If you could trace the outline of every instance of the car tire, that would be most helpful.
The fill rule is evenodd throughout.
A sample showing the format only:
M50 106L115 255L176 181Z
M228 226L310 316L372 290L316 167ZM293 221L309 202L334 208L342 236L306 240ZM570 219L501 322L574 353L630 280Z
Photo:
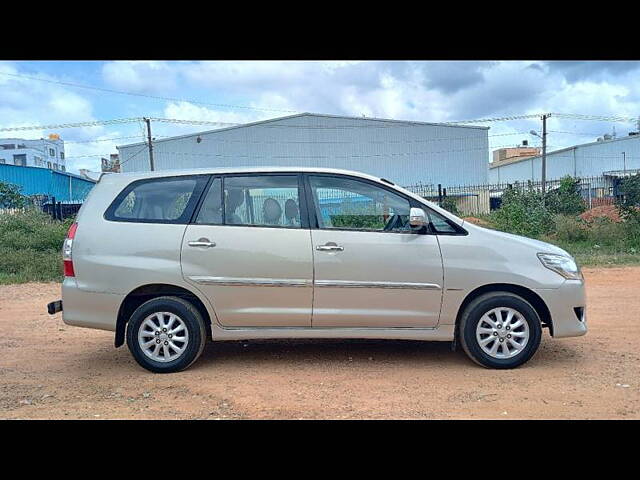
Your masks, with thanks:
M531 304L518 295L508 292L492 292L480 296L469 303L465 309L460 319L458 335L464 350L471 359L483 367L497 369L509 369L518 367L528 361L536 352L539 346L542 334L541 321L538 314Z
M134 311L128 322L126 335L128 348L139 365L152 372L159 373L171 373L186 369L202 354L206 340L206 327L201 314L192 304L181 298L170 296L165 296L152 299L144 303Z

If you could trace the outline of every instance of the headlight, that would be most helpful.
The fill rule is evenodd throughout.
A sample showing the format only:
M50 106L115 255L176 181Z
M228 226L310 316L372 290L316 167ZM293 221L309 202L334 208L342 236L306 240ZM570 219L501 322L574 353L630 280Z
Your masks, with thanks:
M545 267L559 274L567 279L578 280L582 280L583 278L580 270L575 261L570 257L556 254L542 253L538 253L537 256Z

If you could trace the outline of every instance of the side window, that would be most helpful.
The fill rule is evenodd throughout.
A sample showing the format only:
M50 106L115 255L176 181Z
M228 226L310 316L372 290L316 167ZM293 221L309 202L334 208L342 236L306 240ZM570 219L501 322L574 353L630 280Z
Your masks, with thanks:
M324 176L310 176L310 183L316 206L316 211L320 228L331 229L341 229L377 231L412 231L409 222L410 204L407 199L386 189L365 182L347 178Z
M193 196L207 179L203 177L174 177L140 181L130 184L116 199L107 211L106 216L107 220L116 220L165 223L187 223L198 195Z
M204 199L197 217L195 223L200 224L210 224L217 225L222 224L222 182L220 178L214 178Z
M434 228L436 233L459 233L457 229L450 224L442 215L430 209L427 209L427 213Z
M224 184L225 224L230 225L265 226L276 226L294 228L301 228L300 213L300 206L297 175L264 175L262 176L235 176L225 177Z

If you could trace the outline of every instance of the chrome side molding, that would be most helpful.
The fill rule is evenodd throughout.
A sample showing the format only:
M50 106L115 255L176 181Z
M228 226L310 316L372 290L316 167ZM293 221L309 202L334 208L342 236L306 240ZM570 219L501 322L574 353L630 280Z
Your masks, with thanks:
M441 285L429 283L395 282L359 281L327 280L320 280L313 282L311 280L299 279L246 278L202 276L190 276L189 279L195 283L207 285L233 286L288 287L307 287L312 286L323 288L370 288L393 289L434 290L441 290Z
M318 280L313 284L318 287L343 288L371 288L394 289L406 289L429 290L441 290L441 286L437 284L427 283L395 282L363 281L322 280Z
M312 285L311 280L299 279L283 279L261 278L244 278L224 277L202 276L189 276L188 278L195 283L209 285L234 286L247 286L278 287L307 287Z

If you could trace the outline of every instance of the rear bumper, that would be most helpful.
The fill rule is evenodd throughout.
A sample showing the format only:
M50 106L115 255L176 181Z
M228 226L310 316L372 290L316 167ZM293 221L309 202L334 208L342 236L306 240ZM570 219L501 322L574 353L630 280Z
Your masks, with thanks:
M80 290L77 286L76 280L71 277L66 277L62 286L62 295L64 303L64 308L62 316L64 323L75 326L113 331L116 331L116 322L120 306L126 295L102 293Z
M548 306L551 315L552 323L552 336L555 338L573 337L585 335L588 331L586 313L586 299L584 282L573 280L567 280L558 289L542 289L536 290L540 295Z

